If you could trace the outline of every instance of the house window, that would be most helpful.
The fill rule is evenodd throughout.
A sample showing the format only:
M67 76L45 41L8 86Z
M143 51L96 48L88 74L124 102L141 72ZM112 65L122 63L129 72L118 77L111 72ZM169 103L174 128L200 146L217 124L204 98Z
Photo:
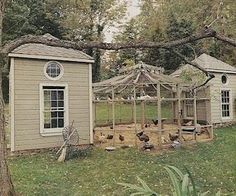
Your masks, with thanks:
M51 61L47 63L44 68L44 72L46 77L51 80L57 80L61 78L64 72L63 67L61 64L55 61Z
M67 108L67 102L66 104L67 98L67 90L66 86L56 86L42 85L41 88L41 95L40 99L41 106L40 104L41 117L40 122L41 120L41 133L44 134L57 133L61 133L62 129L66 126L67 122L67 113L68 115Z
M221 76L221 81L223 84L227 84L228 80L227 75L226 76L225 74Z
M230 91L228 90L222 90L221 93L221 97L222 117L230 117Z

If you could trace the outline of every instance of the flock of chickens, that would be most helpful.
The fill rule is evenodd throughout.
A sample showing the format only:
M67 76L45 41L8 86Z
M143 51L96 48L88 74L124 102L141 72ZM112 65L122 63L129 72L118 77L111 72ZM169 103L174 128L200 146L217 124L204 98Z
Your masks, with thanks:
M148 135L142 130L140 130L136 135L140 141L144 143L143 148L146 149L150 149L154 148L154 145L150 144L149 141L150 140ZM101 134L97 136L97 140L100 144L103 143L107 142L107 140L111 140L115 138L114 137L112 134L108 134L106 135L102 132L99 133ZM169 140L172 142L179 142L179 135L177 134L173 134L169 133ZM125 136L121 134L119 134L119 139L122 144L125 140ZM163 143L168 143L168 140L163 137L161 139L162 144ZM153 120L154 125L156 125L158 124L158 120ZM149 127L151 125L147 124L146 123L145 127ZM111 129L113 128L111 127L110 127Z

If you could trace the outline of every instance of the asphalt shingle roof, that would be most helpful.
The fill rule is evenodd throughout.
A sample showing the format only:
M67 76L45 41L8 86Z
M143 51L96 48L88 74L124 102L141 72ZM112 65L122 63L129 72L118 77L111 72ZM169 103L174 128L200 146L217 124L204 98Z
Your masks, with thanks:
M47 57L64 58L71 59L71 61L75 60L76 61L80 59L81 60L93 60L93 58L86 54L78 50L70 49L59 47L49 46L42 44L26 44L22 45L12 51L9 56L12 54L18 55L17 54L23 55L42 56Z
M208 71L213 72L235 72L236 74L236 68L226 63L211 56L204 53L192 61L197 63ZM170 75L175 76L176 76L180 75L183 70L188 69L197 69L192 66L192 65L187 64L182 66Z

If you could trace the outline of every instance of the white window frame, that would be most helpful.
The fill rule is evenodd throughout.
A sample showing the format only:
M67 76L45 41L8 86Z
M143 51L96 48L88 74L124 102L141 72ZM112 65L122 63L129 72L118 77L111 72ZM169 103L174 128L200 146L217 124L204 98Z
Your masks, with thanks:
M220 91L220 105L221 119L224 120L228 120L232 119L233 114L232 107L232 95L231 91L232 93L231 89L227 88L221 88ZM222 91L229 91L229 116L224 117L223 115L222 117Z
M62 132L63 128L50 128L45 129L44 126L44 94L43 87L51 86L56 87L64 87L64 127L67 126L68 126L69 120L69 115L68 98L69 100L68 93L68 84L64 83L40 83L40 134L43 136L49 136L62 135Z
M56 61L50 61L46 63L44 67L44 75L50 80L56 81L57 80L61 79L61 78L64 74L64 69L61 63L60 63ZM47 68L50 64L51 63L56 63L60 68L60 73L57 77L53 77L49 76L47 72Z

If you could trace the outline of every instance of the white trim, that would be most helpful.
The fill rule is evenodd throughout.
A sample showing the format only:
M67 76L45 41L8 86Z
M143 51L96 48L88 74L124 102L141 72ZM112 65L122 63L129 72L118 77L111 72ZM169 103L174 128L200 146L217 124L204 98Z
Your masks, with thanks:
M9 90L10 94L9 92L10 98L10 122L11 138L11 151L15 151L15 111L14 102L15 98L14 94L15 96L14 87L15 83L14 78L15 80L14 75L15 75L14 72L14 58L11 58L10 61L10 81Z
M92 102L93 98L92 87L92 64L89 64L89 78L88 76L89 80L89 105L90 109L89 110L90 114L89 112L90 124L90 144L93 144L93 138L94 140L93 135L93 110L92 106L93 108Z
M233 118L233 109L232 94L232 90L229 88L220 88L220 106L221 120L225 121L232 120ZM221 91L229 91L229 108L230 116L228 117L223 117L222 114L222 102Z
M65 87L64 92L65 92L64 99L64 106L65 110L64 121L64 126L68 126L69 124L69 105L68 88L68 84L66 83L40 83L39 85L40 91L39 89L40 97L39 95L40 109L40 134L43 136L49 136L62 135L62 132L63 128L55 129L47 129L45 132L44 125L44 120L43 110L44 106L43 91L43 87L46 86L56 86Z
M28 58L35 59L41 59L50 60L65 61L79 62L88 63L94 63L94 60L86 59L69 58L63 57L52 56L38 55L33 55L21 54L11 53L7 56L12 57Z
M213 72L220 73L227 73L236 74L236 71L228 70L223 70L209 69L205 69L209 72Z
M47 62L44 66L44 75L50 80L56 81L57 80L61 79L61 78L64 74L64 68L61 63L60 63L57 61L51 61ZM48 75L47 71L47 67L48 67L50 63L54 63L58 64L58 65L60 68L60 74L56 77L54 78Z

